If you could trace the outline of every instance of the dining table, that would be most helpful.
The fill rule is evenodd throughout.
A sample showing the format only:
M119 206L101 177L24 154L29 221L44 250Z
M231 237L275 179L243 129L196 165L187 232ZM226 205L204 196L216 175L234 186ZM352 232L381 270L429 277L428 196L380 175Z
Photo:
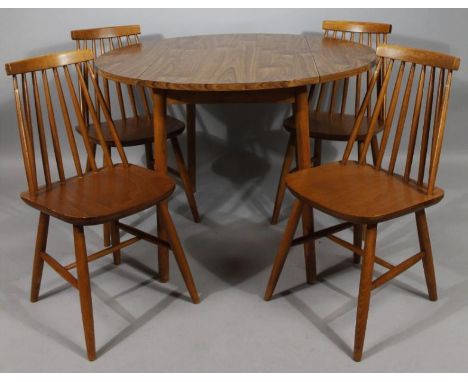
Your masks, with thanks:
M153 97L154 146L155 170L167 175L166 137L165 120L168 104L176 103L189 105L192 111L195 104L249 103L292 103L296 127L296 140L298 168L302 170L311 166L311 153L309 139L309 107L308 90L311 85L347 78L368 71L376 61L375 51L366 45L338 39L324 37L314 33L292 34L258 34L235 34L203 35L169 38L144 38L141 43L113 50L97 58L96 66L100 75L109 80L151 88ZM307 283L316 282L315 249L312 243L304 243ZM314 232L313 208L305 205L302 215L303 234L307 235ZM159 247L158 256L161 279L167 280L169 269L167 248ZM189 168L193 168L195 155L193 149L188 156ZM195 124L187 124L188 134L194 137ZM164 227L158 226L158 234L164 239Z

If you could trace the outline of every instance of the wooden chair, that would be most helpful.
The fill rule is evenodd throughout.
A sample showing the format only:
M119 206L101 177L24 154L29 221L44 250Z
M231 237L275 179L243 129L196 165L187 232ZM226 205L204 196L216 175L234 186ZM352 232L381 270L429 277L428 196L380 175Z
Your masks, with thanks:
M354 360L361 360L371 292L421 260L423 265L430 300L435 301L437 297L436 284L429 233L426 218L425 209L441 200L444 194L443 190L435 186L446 120L453 71L459 68L459 59L445 54L391 45L377 47L378 62L349 139L341 162L332 163L296 172L287 176L286 185L297 198L295 202L282 239L265 294L266 301L271 298L290 246L308 242L312 245L317 238L326 237L363 257L359 290L354 349ZM415 215L421 251L396 266L375 255L378 223L413 213ZM307 204L346 222L298 238L293 239L304 204ZM353 145L357 141L366 110L371 102L372 90L382 74L383 80L358 162L349 160ZM386 97L390 100L388 111L374 166L365 163L366 154L371 144ZM364 249L361 248L361 239L357 240L352 244L336 236L337 232L350 227L358 227L362 224L368 225ZM403 133L408 137L407 153L398 161ZM372 280L374 264L387 268L387 272ZM413 110L410 122L406 123L409 108ZM412 85L417 75L417 90L413 92ZM386 155L386 149L393 140L391 152ZM413 157L417 158L417 166L413 166Z
M112 113L110 82L114 82L119 112L119 118L114 118L114 124L123 146L145 145L146 164L149 169L153 168L153 154L152 150L153 134L152 108L144 87L140 86L124 85L115 81L110 81L104 78L100 81L97 71L94 72L104 92L106 102ZM71 38L76 41L76 49L91 49L96 57L117 48L136 44L140 42L139 36L141 33L139 25L129 25L127 26L119 26L77 30L71 31ZM185 126L183 122L170 116L166 116L166 122L167 138L171 143L173 149L177 170L171 171L180 177L194 221L199 223L200 219L194 193L193 185L185 163L178 139L179 135L183 133ZM93 153L99 141L94 125L90 124L88 134L93 143ZM122 88L126 88L131 111L126 110L124 92ZM109 230L105 225L104 234L104 243L109 246ZM112 139L111 135L105 135L104 139L107 146L112 147ZM142 103L143 113L139 112L138 100ZM85 79L88 76L84 72Z
M12 77L21 146L29 191L21 193L21 197L27 204L40 211L32 274L31 301L35 303L38 299L44 261L74 287L78 289L88 358L93 361L96 357L92 304L88 263L112 253L116 266L121 262L121 249L141 239L166 248L172 249L193 302L198 304L199 298L191 273L167 207L167 200L174 190L175 184L169 177L161 175L156 171L129 164L103 96L100 91L92 67L93 54L89 49L47 55L6 64L6 73ZM48 254L46 249L50 216L71 224L73 228L76 261L64 266ZM126 224L120 223L119 219L154 206L161 211L159 218L164 225L168 242ZM112 246L88 256L85 241L84 226L110 223ZM95 133L103 151L103 166L98 166L92 153L92 140L89 136L83 111L80 107L77 89L79 89L93 123ZM114 164L105 137L110 135L118 153L121 164ZM74 165L69 166L74 174L66 176L67 163L62 156L62 150L69 148ZM99 103L92 101L82 70L84 65ZM91 171L87 172L83 169L80 153L84 151L87 155ZM62 125L56 117L61 113L67 141L61 140L59 130ZM131 233L134 237L121 242L119 230ZM78 124L82 140L79 140L72 127L74 123ZM105 117L105 123L101 123L97 114L97 105ZM60 110L54 109L53 96L59 99ZM48 150L52 146L56 165L55 169ZM76 268L77 278L70 271ZM35 160L40 155L41 166ZM43 171L43 181L39 173Z
M314 140L313 163L316 167L321 164L322 150L322 140L337 141L347 141L351 133L362 98L361 94L363 88L365 90L371 76L370 70L364 75L360 74L356 76L339 81L329 82L310 87L309 102L311 104L309 136ZM387 44L387 35L391 32L392 26L388 24L348 21L323 21L324 38L338 39L360 43L375 48L381 44ZM295 153L295 126L294 117L290 117L284 121L283 126L290 135L284 157L271 220L271 224L277 224L286 189L285 178L290 171ZM369 125L369 118L371 112L370 105L358 136L358 150L361 150ZM354 94L354 113L350 114L347 108L349 97ZM371 140L372 153L374 159L378 149L376 137ZM375 135L383 129L383 123L379 123L375 130ZM349 88L354 84L354 92Z

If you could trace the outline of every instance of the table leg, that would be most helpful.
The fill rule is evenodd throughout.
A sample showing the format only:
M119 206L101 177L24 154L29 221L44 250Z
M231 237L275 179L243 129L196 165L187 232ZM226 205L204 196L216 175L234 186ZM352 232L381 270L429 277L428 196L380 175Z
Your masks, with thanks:
M166 133L165 120L167 109L167 102L166 91L158 89L153 89L153 116L154 138L154 147L153 151L154 163L154 169L159 172L165 175L168 173L167 166L166 139ZM169 256L168 249L158 245L158 258L159 278L161 282L167 282L169 279ZM163 219L160 216L160 208L158 205L157 212L158 217L157 228L158 237L167 241L167 234L162 223ZM167 200L160 203L166 204Z
M295 96L295 112L296 134L297 143L296 146L299 169L311 168L311 158L309 132L309 108L307 87L303 87L297 88ZM308 283L312 284L316 282L316 273L315 244L312 240L304 244L304 252L306 268L306 278ZM314 229L313 209L309 205L304 204L302 216L303 230L303 234L306 235L313 233Z
M186 118L187 140L187 164L189 177L191 182L192 188L195 193L196 189L196 110L194 104L186 104Z

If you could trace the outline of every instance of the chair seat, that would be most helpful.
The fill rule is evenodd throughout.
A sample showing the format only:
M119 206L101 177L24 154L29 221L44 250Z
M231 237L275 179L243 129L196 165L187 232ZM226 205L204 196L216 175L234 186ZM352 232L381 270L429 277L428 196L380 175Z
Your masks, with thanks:
M131 146L144 144L144 143L153 141L153 125L152 118L144 117L131 117L131 118L116 120L114 122L115 127L123 146ZM185 127L183 122L167 115L166 120L167 139L173 138L179 135L184 131ZM109 130L107 127L107 122L102 122L102 129L105 141L109 146L113 146L114 142ZM88 132L89 136L92 141L99 143L99 140L94 125L90 124Z
M361 165L350 161L345 164L338 162L331 163L309 169L299 171L289 174L286 178L286 185L296 197L309 203L315 208L341 219L355 223L376 223L417 211L439 202L444 197L444 191L436 187L432 195L427 195L414 183L408 183L398 176L392 176L381 170L377 170L369 165Z
M62 183L58 182L47 188L42 188L37 194L32 196L27 192L21 193L21 198L29 205L47 214L70 223L80 225L92 225L112 221L132 214L152 206L158 202L169 197L175 188L175 184L172 179L145 168L133 165L124 166L120 164L110 168L104 168L95 173L90 172L81 177L73 177Z
M321 112L311 112L309 115L309 134L311 138L317 138L327 140L344 141L348 140L354 125L355 119L355 115ZM370 121L368 118L364 118L357 139L359 142L364 140L368 130ZM296 128L294 118L291 116L284 121L284 128L290 133L294 132ZM383 124L380 120L376 127L376 133L380 132L384 128Z

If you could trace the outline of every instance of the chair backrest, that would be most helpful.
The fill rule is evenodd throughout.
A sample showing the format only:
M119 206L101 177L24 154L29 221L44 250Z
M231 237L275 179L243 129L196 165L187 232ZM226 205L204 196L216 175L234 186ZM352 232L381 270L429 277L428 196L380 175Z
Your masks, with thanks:
M458 70L460 61L458 58L441 53L392 45L382 45L377 48L378 61L364 100L357 115L354 127L343 156L344 164L348 160L367 108L371 101L371 94L379 77L383 76L383 82L376 101L369 128L359 160L359 164L364 164L366 156L378 119L386 98L390 101L380 142L378 156L374 168L385 170L391 175L397 174L395 168L403 135L406 129L408 141L406 156L401 158L403 170L400 175L404 181L413 183L423 192L431 194L434 190L444 134L453 70ZM413 158L417 150L416 145L419 135L419 163L412 175ZM390 155L386 155L387 166L382 165L390 136L393 136L393 143ZM412 109L412 118L406 123L409 109ZM429 167L426 166L429 154ZM398 118L394 119L398 110ZM417 77L417 84L413 81ZM413 82L416 91L413 91Z
M335 21L325 20L322 24L322 28L324 32L324 38L329 38L365 44L375 49L381 44L387 43L387 37L391 32L392 26L388 24L351 21ZM313 103L314 92L317 94L315 104L312 108L317 111L327 111L330 113L336 113L345 114L347 102L350 91L350 77L340 81L335 81L311 87L309 95L309 101ZM368 71L365 76L360 74L354 77L354 98L355 102L354 109L355 114L357 114L361 101L361 94L367 87L371 75ZM371 111L369 108L368 112L370 115Z
M128 165L127 159L111 118L109 111L105 106L104 98L98 87L92 66L93 54L90 50L57 53L23 60L6 64L6 73L12 76L20 139L29 192L34 195L40 187L35 153L39 147L45 186L50 186L54 182L50 164L48 147L51 141L55 158L57 174L59 182L65 182L67 178L65 171L59 132L60 123L56 120L56 114L61 114L68 141L68 145L72 155L77 177L84 174L80 158L80 152L74 132L73 126L78 125L80 130L83 144L90 162L92 172L98 171L87 132L84 115L79 102L77 91L79 89L93 122L104 153L104 167L112 167L113 164L109 150L105 142L100 121L97 115L97 109L91 98L87 84L83 78L82 66L85 66L103 113L121 160L123 164ZM54 102L57 98L60 105L60 112L54 109ZM48 72L53 79L49 82ZM46 105L47 114L42 108ZM44 123L47 118L48 124Z
M71 38L76 41L76 49L92 49L94 53L95 57L121 47L139 44L141 31L139 25L128 25L126 26L117 26L76 30L71 31ZM126 85L128 98L133 116L138 117L137 97L139 96L144 107L144 111L143 116L150 117L150 106L145 89L139 86ZM125 106L126 105L125 98L122 91L122 83L115 81L110 81L114 83L117 96L117 100L121 119L127 119L130 115ZM109 80L105 79L100 80L97 71L95 71L97 80L104 92L106 103L111 111L111 98ZM86 72L84 74L86 79Z

